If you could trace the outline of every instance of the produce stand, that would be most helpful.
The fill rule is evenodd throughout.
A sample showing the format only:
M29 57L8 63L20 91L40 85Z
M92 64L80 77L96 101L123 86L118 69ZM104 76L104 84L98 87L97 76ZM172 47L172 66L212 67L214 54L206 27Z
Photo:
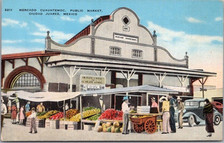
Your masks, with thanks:
M131 115L130 119L132 123L132 127L135 132L140 133L144 131L145 131L150 134L155 133L157 129L157 116L161 116L163 114L161 113L131 113Z

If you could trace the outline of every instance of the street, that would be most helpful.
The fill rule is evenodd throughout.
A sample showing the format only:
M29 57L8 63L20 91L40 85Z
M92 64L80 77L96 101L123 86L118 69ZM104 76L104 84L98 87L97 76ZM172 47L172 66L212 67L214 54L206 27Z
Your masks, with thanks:
M11 119L5 119L4 122L3 132L2 133L3 141L104 141L159 141L193 141L218 140L222 140L223 136L222 131L222 121L219 126L214 126L215 130L215 132L212 137L205 137L207 136L207 132L205 130L205 125L190 127L189 128L187 124L184 124L184 128L182 129L177 129L176 133L165 134L161 134L161 132L157 132L153 134L149 134L143 133L139 134L135 133L131 133L127 135L123 135L120 133L105 133L103 132L99 133L95 131L75 130L52 129L40 128L38 128L38 133L36 134L30 134L29 131L29 127L26 127L21 125L17 125L11 124Z

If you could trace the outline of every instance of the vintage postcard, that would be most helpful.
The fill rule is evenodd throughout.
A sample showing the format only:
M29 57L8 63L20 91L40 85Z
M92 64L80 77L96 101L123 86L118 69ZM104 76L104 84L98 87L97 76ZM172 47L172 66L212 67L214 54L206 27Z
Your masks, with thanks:
M123 1L115 0L9 0L2 0L1 45L1 141L145 141L149 142L156 141L223 141L223 0L140 0L127 0Z

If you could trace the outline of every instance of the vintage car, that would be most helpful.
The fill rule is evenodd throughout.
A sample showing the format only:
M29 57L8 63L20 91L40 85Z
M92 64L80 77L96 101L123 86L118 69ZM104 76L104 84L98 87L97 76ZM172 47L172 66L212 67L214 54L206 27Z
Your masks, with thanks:
M214 108L218 111L219 111L219 113L223 114L223 104L219 102L215 101L213 101L212 104Z
M203 108L205 104L204 99L188 99L190 100L185 100L184 104L185 110L184 108L183 118L183 122L188 122L188 123L190 127L194 126L194 122L197 125L201 124L205 124L205 118L203 114ZM214 123L215 125L219 125L220 123L223 119L222 113L221 115L215 108L213 108L214 112Z

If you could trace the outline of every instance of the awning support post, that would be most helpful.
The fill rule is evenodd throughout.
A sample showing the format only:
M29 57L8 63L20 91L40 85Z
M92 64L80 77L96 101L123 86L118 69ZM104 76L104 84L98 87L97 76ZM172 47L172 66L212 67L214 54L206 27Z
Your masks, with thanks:
M181 78L178 74L177 76L179 81L180 81L181 85L182 88L185 84L185 82L189 75L185 76L187 77L181 76Z
M127 71L127 76L121 69L121 72L124 77L127 81L127 87L131 86L130 85L130 83L129 82L134 75L136 71L135 72L133 68L132 71ZM125 94L128 96L128 93Z
M205 77L205 80L203 77L201 80L199 79L200 84L201 82L202 88L201 87L202 94L203 99L204 97L204 91L206 91L206 89L204 89L204 85L206 82L208 78L209 77Z
M146 93L146 106L148 106L148 95L150 94Z
M76 66L73 67L73 71L72 68L72 66L70 66L70 68L69 73L63 65L63 67L64 69L68 76L69 76L70 80L70 85L69 92L73 92L72 91L73 77L80 71L80 68L76 69Z
M82 120L83 116L82 111L82 96L80 96L80 108L81 120L81 131L82 129Z
M159 87L162 87L162 82L166 76L166 74L167 76L166 71L163 75L161 74L160 73L158 77L155 72L154 74L156 78L159 83Z

